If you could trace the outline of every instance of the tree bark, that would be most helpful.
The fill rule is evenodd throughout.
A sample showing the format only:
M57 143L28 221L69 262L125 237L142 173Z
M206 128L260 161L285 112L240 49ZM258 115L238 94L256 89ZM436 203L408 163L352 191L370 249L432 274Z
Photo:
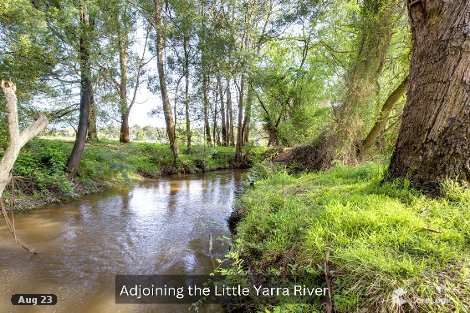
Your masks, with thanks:
M122 114L121 113L121 118L120 135L120 139L119 139L121 143L129 143L130 141L129 122L129 112L127 112Z
M130 143L129 132L129 112L127 102L127 72L128 50L128 38L126 30L122 30L120 24L118 27L118 44L119 56L120 70L119 93L119 108L121 115L120 138L120 143Z
M90 53L91 47L91 32L92 32L86 0L82 0L80 3L80 27L81 29L79 43L79 57L80 61L81 83L80 109L79 118L79 122L76 137L72 151L67 163L67 170L69 173L69 178L72 178L77 168L83 152L87 136L88 126L88 118L89 114L92 88L91 79Z
M162 95L163 109L165 118L167 135L169 140L173 155L175 165L178 157L179 151L177 142L175 125L168 93L166 81L166 77L164 69L164 57L165 41L165 37L163 33L162 16L163 4L161 0L157 0L159 1L155 1L155 22L157 34L156 39L157 61L157 67L158 71L161 95Z
M88 121L88 141L94 142L98 141L97 125L96 116L96 110L94 98L94 93L93 88L90 95L90 107Z
M17 106L16 87L11 81L4 81L2 80L0 85L5 96L6 102L6 109L8 124L8 145L2 158L0 161L0 199L4 190L9 182L11 177L10 173L19 154L22 147L30 140L46 128L48 124L48 120L45 115L41 114L27 128L20 132L19 126Z
M367 155L369 151L376 141L380 134L384 128L389 118L390 113L398 101L405 93L408 87L409 81L409 76L407 76L389 96L384 103L381 109L379 116L374 125L366 137L363 141L361 146L359 150L359 159L363 159Z
M410 74L410 85L398 138L389 169L390 177L395 178L407 178L416 185L424 188L434 190L442 179L447 178L470 181L470 109L469 90L470 78L469 63L470 57L469 22L470 2L466 0L445 1L431 0L417 2L408 0L410 21L413 39L413 51Z

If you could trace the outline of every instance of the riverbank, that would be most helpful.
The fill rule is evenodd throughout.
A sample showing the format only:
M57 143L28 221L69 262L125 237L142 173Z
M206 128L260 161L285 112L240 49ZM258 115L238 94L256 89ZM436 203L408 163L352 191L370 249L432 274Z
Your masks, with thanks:
M87 143L79 167L73 180L69 180L65 171L67 159L73 146L72 142L60 140L36 139L26 145L21 152L13 170L15 178L15 210L25 211L49 203L65 201L87 194L93 193L119 185L126 184L131 184L136 181L155 178L172 174L187 173L198 173L222 169L241 168L249 167L252 161L260 158L265 149L257 147L244 151L245 159L243 163L236 162L234 156L236 150L232 147L205 147L201 145L194 145L189 153L182 151L175 168L170 148L167 144L147 143L134 143L124 144L114 141L107 141L96 143ZM3 195L4 201L8 203L11 195L9 189Z
M235 246L230 253L234 266L229 272L238 274L246 272L273 277L295 277L310 278L314 286L320 281L323 286L331 285L331 297L311 297L302 304L291 304L281 302L267 303L258 298L244 304L250 311L275 312L325 312L327 301L331 299L335 312L469 312L470 297L470 190L450 181L443 186L444 195L440 198L432 198L410 188L407 182L381 183L386 169L385 164L365 164L355 168L337 167L326 172L291 175L281 168L273 170L271 165L258 165L252 176L255 181L238 201L238 219Z

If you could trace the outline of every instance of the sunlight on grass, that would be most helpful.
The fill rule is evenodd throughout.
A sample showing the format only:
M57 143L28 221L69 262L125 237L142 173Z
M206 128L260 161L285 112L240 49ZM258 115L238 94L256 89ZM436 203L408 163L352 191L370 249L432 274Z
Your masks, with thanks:
M239 208L246 216L238 226L238 251L254 271L265 273L303 274L310 273L312 267L322 267L328 250L331 265L335 307L336 312L352 312L362 308L375 312L396 312L398 308L393 304L392 293L400 287L407 291L402 297L407 302L399 308L404 312L413 310L413 306L420 312L453 312L458 309L462 312L469 309L470 297L469 283L470 245L470 192L467 186L450 181L443 183L443 198L429 198L410 188L408 182L398 181L381 183L386 167L382 164L366 164L355 168L338 167L323 173L315 173L292 176L282 169L274 170L260 167L251 175L257 178L254 188L248 190L238 203ZM311 305L309 310L321 310L323 305L320 301ZM298 312L286 304L279 307L284 312Z

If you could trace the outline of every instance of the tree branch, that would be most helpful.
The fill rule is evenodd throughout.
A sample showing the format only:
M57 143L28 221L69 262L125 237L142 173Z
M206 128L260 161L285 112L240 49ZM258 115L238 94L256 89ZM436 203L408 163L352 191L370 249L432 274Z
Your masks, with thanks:
M31 139L46 128L48 123L47 117L43 114L39 114L35 121L29 125L26 129L20 132L19 127L17 106L16 89L15 84L10 81L5 81L1 80L1 87L6 99L6 108L8 123L8 132L9 136L8 141L8 146L0 162L0 199L4 190L10 179L10 173L22 147Z

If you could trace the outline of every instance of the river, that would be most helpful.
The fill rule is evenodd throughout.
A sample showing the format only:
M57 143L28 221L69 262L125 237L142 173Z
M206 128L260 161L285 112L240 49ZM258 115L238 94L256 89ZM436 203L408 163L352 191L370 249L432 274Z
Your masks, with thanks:
M18 237L40 253L34 255L16 245L10 235L3 220L0 226L0 312L65 312L69 313L142 312L188 312L188 305L136 304L115 304L114 291L114 279L116 274L151 274L166 275L170 274L185 275L210 273L214 268L215 258L222 258L228 250L228 241L222 238L230 235L226 221L232 210L235 194L241 187L242 171L222 171L196 175L187 175L164 178L140 183L131 187L122 187L83 197L67 203L50 205L30 213L14 215ZM54 306L13 306L10 301L12 293L52 293L58 295L58 303ZM208 312L222 312L222 307L212 305L201 310ZM211 232L213 240L213 254L209 250L209 239Z

